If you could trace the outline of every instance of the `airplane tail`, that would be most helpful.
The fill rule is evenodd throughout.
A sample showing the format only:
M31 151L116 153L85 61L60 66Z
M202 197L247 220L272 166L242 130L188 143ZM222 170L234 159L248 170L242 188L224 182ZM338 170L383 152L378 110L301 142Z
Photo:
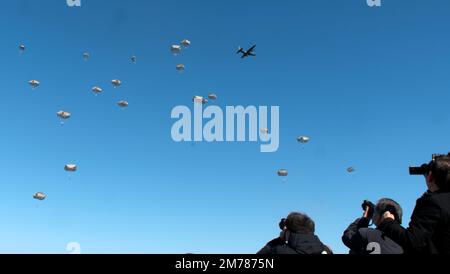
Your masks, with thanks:
M242 53L244 53L243 48L239 46L238 49L237 53L236 51L237 54Z

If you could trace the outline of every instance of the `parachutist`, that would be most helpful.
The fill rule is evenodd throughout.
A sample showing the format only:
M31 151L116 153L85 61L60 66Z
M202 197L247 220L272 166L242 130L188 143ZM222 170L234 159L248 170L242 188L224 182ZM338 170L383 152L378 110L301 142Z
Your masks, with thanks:
M177 45L172 45L171 47L171 51L175 56L181 53L181 46Z
M122 83L120 80L116 79L114 80L111 81L111 82L114 88L120 87Z
M191 43L189 40L185 39L181 41L181 45L183 45L185 47L189 47Z

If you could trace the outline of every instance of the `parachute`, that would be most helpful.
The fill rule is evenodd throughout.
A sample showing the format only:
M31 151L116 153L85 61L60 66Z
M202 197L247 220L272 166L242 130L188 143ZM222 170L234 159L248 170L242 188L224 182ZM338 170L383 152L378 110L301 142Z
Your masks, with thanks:
M66 171L71 172L75 172L77 169L77 165L73 164L67 164L67 166L66 164L64 168L65 170Z
M97 87L93 87L92 90L93 92L97 94L102 92L102 89L101 88L96 86Z
M279 175L277 176L281 176L284 177L288 175L288 171L285 169L281 169L279 170L278 170L277 174Z
M124 107L128 107L129 103L127 101L123 100L119 101L117 104L119 105L117 106Z
M181 53L181 46L177 45L172 45L171 48L171 52L175 55L177 55Z
M176 70L181 72L185 70L185 65L183 64L179 64L176 66Z
M19 49L21 53L25 51L26 49L25 45L21 44L20 46L19 44Z
M202 97L203 96L194 96L193 98L193 102L198 103L204 104L208 103L208 100L207 99Z
M64 111L58 111L57 114L57 116L63 119L69 119L71 117L71 113Z
M130 58L132 63L135 64L137 63L137 57L135 56L133 56Z
M309 142L310 140L310 138L306 136L301 136L297 138L298 142L299 142L303 144L305 144Z
M120 80L114 79L116 80L112 80L111 82L114 88L116 88L120 86L121 86L122 82Z
M41 200L39 201L45 200L46 196L45 194L41 192L38 192L34 194L33 197L34 199Z
M89 60L90 56L90 54L86 52L84 53L83 54L83 58L85 61Z
M217 95L213 93L210 93L208 96L209 99L212 100L216 100L217 99Z
M29 83L30 86L34 89L40 86L40 82L36 80L30 80Z
M347 172L350 173L356 172L355 171L354 167L349 167L348 169L347 167Z
M185 39L181 41L181 44L185 47L189 47L191 43L189 40Z

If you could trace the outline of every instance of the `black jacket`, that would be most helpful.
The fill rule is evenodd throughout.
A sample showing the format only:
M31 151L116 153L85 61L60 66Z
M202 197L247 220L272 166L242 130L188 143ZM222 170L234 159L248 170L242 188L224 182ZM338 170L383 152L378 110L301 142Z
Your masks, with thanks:
M321 242L317 236L313 234L308 234L290 233L288 244L280 238L277 238L271 241L256 254L322 254L325 250L328 254L332 254L331 250Z
M385 235L378 229L368 228L369 224L369 219L365 218L359 218L354 221L344 232L342 239L343 243L350 249L350 254L369 254L375 251L369 244L371 243L375 243L379 244L380 249L378 254L402 254L403 250L400 246L391 239Z
M450 193L439 192L431 193L428 192L418 199L409 224L409 228L405 229L392 220L384 220L379 228L387 235L402 246L406 253L435 254L450 254Z

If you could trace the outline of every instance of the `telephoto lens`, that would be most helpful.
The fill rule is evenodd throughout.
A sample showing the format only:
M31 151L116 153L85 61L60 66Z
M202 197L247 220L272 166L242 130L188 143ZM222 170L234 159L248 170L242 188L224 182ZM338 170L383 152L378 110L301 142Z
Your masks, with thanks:
M375 205L371 202L367 200L364 200L362 204L362 207L365 212L367 207L369 208L367 217L368 219L372 219L374 212Z
M279 223L279 226L281 230L285 230L284 229L286 225L286 219L284 218L283 217Z
M409 171L410 175L426 175L428 173L429 169L429 165L427 164L423 164L422 166L418 167L409 167Z

